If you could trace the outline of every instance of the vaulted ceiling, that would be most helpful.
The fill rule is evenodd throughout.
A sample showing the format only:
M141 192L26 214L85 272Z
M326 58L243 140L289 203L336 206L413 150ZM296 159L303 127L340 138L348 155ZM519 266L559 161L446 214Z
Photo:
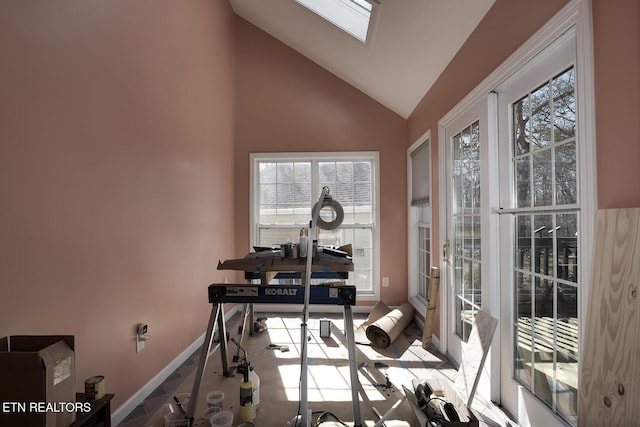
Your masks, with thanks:
M374 10L367 43L363 43L309 10L294 0L229 0L235 13L310 59L403 117L407 118L496 0L373 0Z

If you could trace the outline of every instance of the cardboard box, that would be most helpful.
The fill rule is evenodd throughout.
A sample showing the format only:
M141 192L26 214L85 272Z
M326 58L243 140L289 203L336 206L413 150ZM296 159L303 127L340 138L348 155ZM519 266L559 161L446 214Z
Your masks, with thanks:
M75 381L74 336L12 336L0 338L0 425L51 427L68 427L75 419Z

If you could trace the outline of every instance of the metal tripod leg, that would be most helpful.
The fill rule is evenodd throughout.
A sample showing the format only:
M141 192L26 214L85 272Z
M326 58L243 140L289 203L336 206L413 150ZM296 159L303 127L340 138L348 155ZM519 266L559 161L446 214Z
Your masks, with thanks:
M226 347L226 334L222 304L217 303L213 303L210 317L203 345L201 351L200 358L194 382L187 412L187 418L190 426L193 424L195 410L197 402L197 398L211 348L215 328L217 323L219 333L223 370L224 376L229 376L229 372Z
M246 334L247 328L247 322L249 315L249 306L252 304L245 303L242 310L240 326L238 331L240 335L239 340L240 346L244 346L244 339ZM240 349L239 346L233 358L234 362L238 361ZM250 326L250 331L253 328Z
M345 335L347 340L348 354L350 370L350 378L352 394L352 398L354 421L354 427L361 427L362 423L360 409L358 386L358 379L357 360L355 346L354 330L351 306L345 304L344 309Z

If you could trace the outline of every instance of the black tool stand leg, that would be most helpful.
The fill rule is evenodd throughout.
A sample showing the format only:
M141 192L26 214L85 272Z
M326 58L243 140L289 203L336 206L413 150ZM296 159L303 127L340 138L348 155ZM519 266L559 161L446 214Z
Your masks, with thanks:
M223 309L223 304L219 303L213 303L210 317L204 341L196 374L188 407L187 417L191 426L195 419L194 415L197 402L197 398L206 366L208 357L211 349L214 332L217 323L220 342L220 349L222 361L223 373L225 377L229 377L229 372L227 356L226 332Z
M248 316L250 332L249 335L251 336L255 335L254 326L255 322L254 315L254 304L249 302L248 307Z

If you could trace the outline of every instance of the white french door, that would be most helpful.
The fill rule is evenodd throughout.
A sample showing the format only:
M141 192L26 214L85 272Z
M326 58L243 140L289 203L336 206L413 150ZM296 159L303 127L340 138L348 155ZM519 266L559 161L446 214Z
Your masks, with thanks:
M491 255L491 247L497 236L496 227L490 214L490 209L497 199L497 192L493 189L497 185L496 170L496 158L491 141L495 141L495 97L491 94L478 101L458 115L441 123L443 158L443 168L446 177L444 202L446 206L444 234L444 274L442 280L443 303L449 308L446 320L446 352L457 361L461 362L462 343L467 341L476 312L481 309L490 313L497 310L495 286L490 277L495 277L495 260ZM485 370L477 392L490 399L492 393L489 377L492 367L491 356L486 363Z
M579 272L581 243L578 153L580 145L577 135L575 37L571 31L497 88L498 100L499 143L501 179L500 229L501 243L496 254L500 257L501 312L500 339L502 368L500 376L502 405L527 425L531 419L546 420L544 425L558 424L559 419L574 425L577 420L579 341L579 304L582 281Z

